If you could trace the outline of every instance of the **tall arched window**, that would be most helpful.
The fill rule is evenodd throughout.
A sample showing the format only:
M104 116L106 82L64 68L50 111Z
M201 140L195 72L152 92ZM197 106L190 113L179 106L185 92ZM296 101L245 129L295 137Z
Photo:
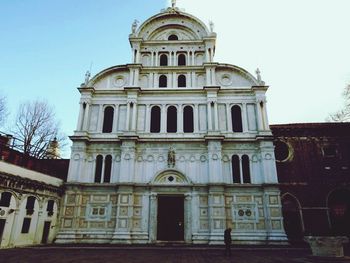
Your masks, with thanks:
M102 132L105 133L110 133L112 132L113 124L114 111L113 107L108 106L108 107L105 108L104 113L103 128Z
M178 78L178 87L186 87L186 76L184 75L179 75Z
M243 131L242 126L242 120L241 109L238 105L234 105L231 109L231 113L232 125L233 132L241 132Z
M162 74L159 78L159 86L160 88L165 87L167 87L167 76L163 75Z
M112 161L112 157L111 155L107 155L105 158L104 175L104 177L103 182L106 183L110 183L111 175Z
M233 155L231 160L232 168L233 183L241 183L240 168L240 159L238 155Z
M178 66L185 66L186 64L186 56L184 54L180 54L178 57Z
M160 57L160 66L168 66L168 56L166 54L162 54Z
M172 133L176 133L177 131L177 110L175 106L169 106L167 112L167 132Z
M160 131L161 115L161 111L159 107L157 106L153 106L151 110L151 123L150 132L153 133L159 133Z
M191 106L187 106L184 108L183 115L183 122L184 132L187 133L192 133L194 130L193 112L193 108Z
M169 40L174 41L178 40L178 36L174 34L173 34L169 36L168 39Z
M95 179L94 181L95 183L99 183L101 182L102 170L103 157L102 155L98 155L96 159L95 175Z
M250 169L249 158L247 155L243 155L242 158L242 165L243 179L243 183L251 183L250 173Z

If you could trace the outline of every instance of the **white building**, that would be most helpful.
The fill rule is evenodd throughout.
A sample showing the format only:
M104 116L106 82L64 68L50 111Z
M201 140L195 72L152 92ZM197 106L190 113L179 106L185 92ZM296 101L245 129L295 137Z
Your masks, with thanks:
M58 209L63 191L63 181L59 179L0 160L0 248L5 248L23 246L52 243L57 233L58 227Z
M80 107L77 129L71 138L73 142L71 160L61 216L61 226L56 242L61 243L77 242L104 243L153 243L161 241L182 241L186 243L222 243L224 229L232 226L234 243L266 243L286 241L281 212L280 193L278 189L272 136L267 119L265 93L268 88L260 79L260 75L256 78L242 68L233 65L214 62L216 34L201 21L173 6L150 18L141 25L133 24L129 39L132 49L132 63L110 67L97 74L90 81L88 73L85 82L79 89L81 94Z

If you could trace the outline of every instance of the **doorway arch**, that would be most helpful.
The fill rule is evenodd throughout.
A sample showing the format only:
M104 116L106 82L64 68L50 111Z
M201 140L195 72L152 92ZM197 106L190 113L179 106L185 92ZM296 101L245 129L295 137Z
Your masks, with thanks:
M283 221L286 234L288 238L291 242L300 241L303 239L303 234L304 230L302 218L301 207L299 202L296 197L289 193L285 193L282 197L281 199L282 205Z
M350 236L350 189L339 189L332 191L329 195L327 200L330 224L333 233L338 234Z

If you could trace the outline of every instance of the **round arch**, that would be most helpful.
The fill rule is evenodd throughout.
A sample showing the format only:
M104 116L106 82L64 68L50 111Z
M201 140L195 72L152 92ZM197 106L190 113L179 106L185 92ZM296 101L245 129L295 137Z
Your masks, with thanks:
M168 169L160 172L155 175L150 182L150 184L154 184L159 185L159 184L164 185L190 185L193 183L192 182L189 178L179 171L175 169Z
M296 241L301 241L303 237L304 227L303 221L302 218L301 206L299 200L292 194L287 192L281 196L282 209L283 219L284 228L288 238L291 242Z

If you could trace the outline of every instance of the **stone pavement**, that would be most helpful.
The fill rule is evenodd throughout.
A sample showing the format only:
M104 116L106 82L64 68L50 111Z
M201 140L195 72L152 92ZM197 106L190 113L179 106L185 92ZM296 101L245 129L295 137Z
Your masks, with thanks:
M20 248L0 250L0 263L100 263L191 263L226 263L230 262L241 263L314 263L318 262L323 263L331 263L335 262L342 263L350 263L350 257L334 260L332 259L312 257L310 250L306 248L256 247L251 247L233 248L231 257L225 257L223 248L219 247L145 247L120 246L110 247L105 246L93 247L86 246L80 247L76 246L68 247L61 246L61 247L48 246L44 247Z

